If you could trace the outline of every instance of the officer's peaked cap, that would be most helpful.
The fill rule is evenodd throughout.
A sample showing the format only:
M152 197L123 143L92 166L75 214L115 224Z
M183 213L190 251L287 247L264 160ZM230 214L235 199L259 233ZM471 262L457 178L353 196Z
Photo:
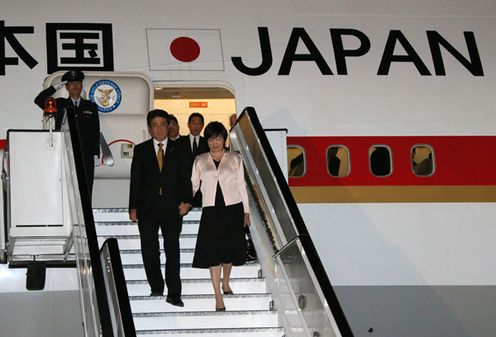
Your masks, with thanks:
M84 77L85 77L83 72L79 70L70 70L63 75L62 80L63 81L71 82L72 81L83 81Z

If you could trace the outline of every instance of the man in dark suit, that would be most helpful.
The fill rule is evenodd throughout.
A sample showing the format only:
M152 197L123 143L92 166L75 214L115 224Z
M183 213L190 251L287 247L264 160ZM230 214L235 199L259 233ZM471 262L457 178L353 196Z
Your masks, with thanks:
M189 172L191 175L191 168L193 164L195 157L199 154L204 153L209 151L207 140L202 136L200 134L204 126L204 116L197 112L193 112L188 118L188 122L187 125L190 132L187 136L182 136L176 141L178 142L190 163L190 168ZM201 207L201 202L202 198L199 190L194 197L193 202L193 207Z
M188 118L188 122L187 125L190 132L188 135L179 137L179 140L185 151L189 159L193 162L194 158L199 154L204 153L209 151L208 143L204 137L200 135L201 132L204 126L204 116L197 112L193 112Z
M168 140L168 114L163 110L156 109L149 112L147 118L148 127L152 138L135 146L131 169L129 208L130 221L137 222L140 234L142 254L147 279L151 289L151 296L162 296L164 289L164 280L161 272L158 233L159 226L164 240L164 248L166 257L165 280L168 291L166 302L179 306L185 306L181 300L180 257L179 237L182 227L182 217L191 209L192 188L188 164L182 152L173 141Z
M56 98L57 112L55 116L55 130L60 130L63 119L66 112L75 114L77 126L80 134L80 138L85 165L85 169L90 195L92 191L95 163L98 163L100 152L100 125L99 121L98 108L95 103L81 97L82 87L82 82L84 78L83 72L76 70L72 70L65 73L62 78L62 82L49 87L38 94L34 101L41 109L44 109L47 98L51 96L58 90L65 86L69 94L68 98Z
M168 135L168 139L175 141L179 139L181 137L179 133L180 127L177 119L174 115L170 114L169 115L169 120Z

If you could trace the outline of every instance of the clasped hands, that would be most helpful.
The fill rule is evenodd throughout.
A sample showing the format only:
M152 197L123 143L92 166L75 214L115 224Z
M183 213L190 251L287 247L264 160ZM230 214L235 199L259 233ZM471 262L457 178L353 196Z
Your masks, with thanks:
M189 203L187 203L181 202L179 206L178 205L179 214L182 216L186 215L192 207L193 206Z

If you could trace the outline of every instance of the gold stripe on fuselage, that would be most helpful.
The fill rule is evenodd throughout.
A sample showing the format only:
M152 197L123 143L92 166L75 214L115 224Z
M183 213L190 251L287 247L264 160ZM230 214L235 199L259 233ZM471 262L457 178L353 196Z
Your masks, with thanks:
M496 186L292 186L291 191L297 203L397 203L420 202L496 202Z

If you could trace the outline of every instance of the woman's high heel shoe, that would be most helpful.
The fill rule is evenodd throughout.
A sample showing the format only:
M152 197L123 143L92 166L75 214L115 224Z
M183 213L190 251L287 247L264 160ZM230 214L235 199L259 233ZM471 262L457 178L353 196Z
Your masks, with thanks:
M228 291L224 290L224 288L222 288L224 296L225 295L233 295L233 291L232 290Z
M226 308L224 307L216 307L215 310L217 312L221 312L226 311Z

